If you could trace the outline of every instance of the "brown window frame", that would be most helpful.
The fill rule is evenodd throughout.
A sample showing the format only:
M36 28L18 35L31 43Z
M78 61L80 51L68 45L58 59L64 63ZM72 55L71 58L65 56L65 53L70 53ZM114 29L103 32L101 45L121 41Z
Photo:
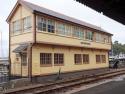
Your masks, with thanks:
M43 65L52 65L52 53L40 53L40 63L41 67Z
M32 26L31 21L31 16L26 16L28 17L24 17L23 20L23 28L24 32L28 30L31 30Z
M102 63L106 63L106 55L101 55L101 59Z
M100 55L96 55L96 59L96 63L106 63L106 55ZM100 60L97 61L97 59L98 59ZM97 56L100 57L98 58L97 57Z
M101 63L101 55L96 55L96 63Z
M37 19L37 27L39 31L43 32L47 32L47 19L43 17L38 16Z
M22 66L27 66L28 65L27 60L27 53L22 53L21 56L21 60Z
M83 64L89 64L89 54L84 54L82 55L83 59Z
M64 65L64 54L62 53L54 53L54 65Z
M80 54L74 54L74 58L75 64L82 64L82 55Z
M13 34L20 34L22 29L21 24L21 20L17 20L13 22Z

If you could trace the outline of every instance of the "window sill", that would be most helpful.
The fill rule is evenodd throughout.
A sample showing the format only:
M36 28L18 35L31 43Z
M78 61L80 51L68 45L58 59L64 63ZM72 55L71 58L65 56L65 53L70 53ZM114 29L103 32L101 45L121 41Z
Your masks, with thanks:
M82 64L88 65L90 63L85 63L85 62Z
M103 64L100 62L96 62L96 64Z
M41 64L40 67L52 67L52 64Z
M64 66L64 64L54 64L54 66Z
M82 65L82 63L75 63L75 65Z
M22 66L27 66L27 64L25 65L26 64L22 64Z
M10 36L13 37L25 34L29 33L33 33L30 31L26 31L28 32L18 33L20 34L14 34Z

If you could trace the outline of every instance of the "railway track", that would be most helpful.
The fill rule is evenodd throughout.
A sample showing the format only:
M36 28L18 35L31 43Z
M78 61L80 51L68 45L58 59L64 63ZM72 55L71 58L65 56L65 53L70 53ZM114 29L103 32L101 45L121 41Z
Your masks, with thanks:
M59 81L54 83L50 83L42 85L42 84L32 86L22 87L24 88L12 89L8 90L3 94L54 94L51 92L55 92L64 91L68 89L73 88L73 87L86 84L91 83L102 80L103 79L105 79L120 75L125 74L125 70L123 69L121 70L108 72L104 73L89 75L83 76L79 76L81 77L65 80Z

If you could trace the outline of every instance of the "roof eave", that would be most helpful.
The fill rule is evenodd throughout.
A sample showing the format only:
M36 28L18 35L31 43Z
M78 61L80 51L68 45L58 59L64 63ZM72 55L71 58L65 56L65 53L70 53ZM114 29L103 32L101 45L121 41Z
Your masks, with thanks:
M8 24L14 12L19 5L19 1L17 1L15 5L9 15L6 20L6 21Z
M32 13L33 11L33 10L24 4L23 1L19 0L18 0L10 13L6 20L7 23L9 23L15 11L18 7L20 5L24 6L25 7L26 7L31 10Z

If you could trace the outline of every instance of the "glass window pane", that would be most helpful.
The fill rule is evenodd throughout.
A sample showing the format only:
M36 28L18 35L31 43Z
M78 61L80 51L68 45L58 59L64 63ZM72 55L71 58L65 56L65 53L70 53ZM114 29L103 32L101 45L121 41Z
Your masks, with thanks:
M21 22L22 21L18 20L14 22L13 23L13 32L15 33L19 33L21 30Z
M26 17L23 19L24 31L30 29L31 29L31 16L27 16L29 17Z

